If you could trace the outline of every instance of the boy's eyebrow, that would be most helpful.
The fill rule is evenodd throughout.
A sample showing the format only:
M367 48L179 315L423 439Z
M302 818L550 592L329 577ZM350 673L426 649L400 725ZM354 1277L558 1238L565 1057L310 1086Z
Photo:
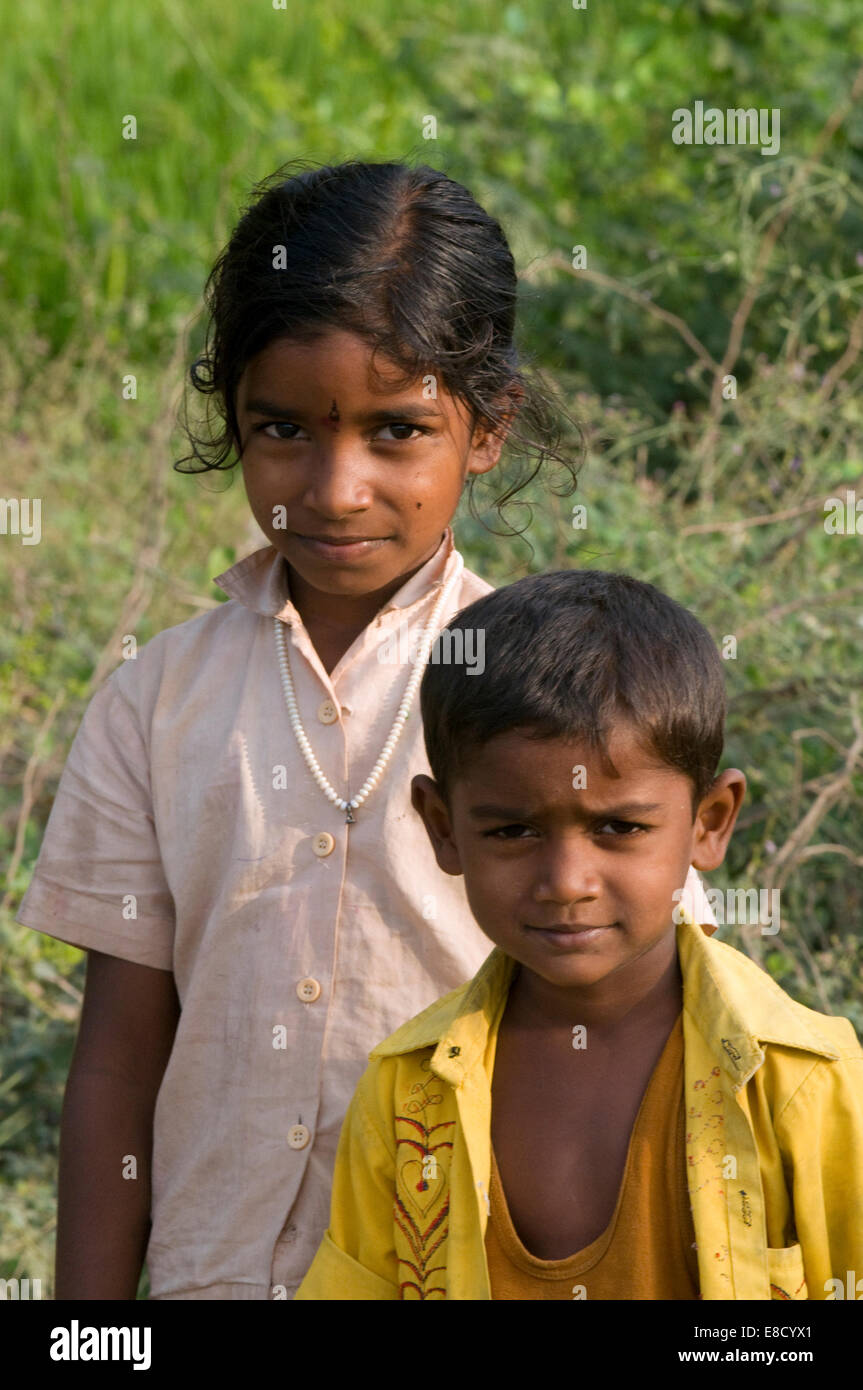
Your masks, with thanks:
M584 811L584 818L594 819L600 816L610 819L625 819L647 815L663 809L662 803L633 802L613 806ZM470 807L467 814L473 819L510 819L516 821L532 819L539 813L524 808L509 807L488 803Z
M424 400L413 405L409 404L377 410L360 415L356 418L363 423L385 423L391 421L401 421L408 422L419 417L434 417L443 418L443 412L428 401ZM281 404L261 398L256 398L245 403L248 413L270 416L280 419L299 420L312 417L313 412L305 411L288 404Z

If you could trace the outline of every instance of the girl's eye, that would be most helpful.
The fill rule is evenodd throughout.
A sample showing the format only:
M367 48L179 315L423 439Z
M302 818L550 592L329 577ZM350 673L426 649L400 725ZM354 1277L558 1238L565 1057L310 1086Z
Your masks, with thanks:
M268 423L259 427L260 432L273 439L292 440L297 438L296 433L289 433L285 431L297 431L300 427L288 421L279 421ZM409 434L396 436L395 440L390 442L408 442L410 435L416 432L420 435L428 434L432 431L426 427L402 421L392 421L380 427L380 429L399 430L406 430Z
M286 439L294 439L296 435L280 433L284 430L295 430L299 427L289 422L271 422L259 428L269 438ZM274 430L277 433L269 433Z
M430 430L421 426L411 424L410 422L398 422L394 421L380 427L384 429L397 430L407 430L412 433L417 430L420 435L430 433ZM397 436L396 442L407 442L410 436L408 435Z

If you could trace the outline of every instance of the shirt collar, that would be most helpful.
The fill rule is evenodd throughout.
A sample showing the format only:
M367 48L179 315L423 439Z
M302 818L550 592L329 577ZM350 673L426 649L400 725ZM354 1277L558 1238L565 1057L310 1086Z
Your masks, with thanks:
M290 598L287 559L272 545L267 545L241 560L212 580L226 593L254 612L270 617L277 616L289 624L301 622L301 617ZM380 610L379 615L395 609L406 609L440 588L464 566L463 558L455 547L452 528L448 526L434 555L400 587Z
M840 1055L812 1021L801 1016L800 1009L746 954L711 938L692 920L684 920L676 929L684 988L684 1007L738 1089L765 1059L760 1041L795 1047L835 1059ZM371 1056L394 1056L435 1045L430 1068L451 1085L459 1086L470 1069L482 1062L490 1029L509 990L516 962L496 946L472 980L408 1022L372 1051Z

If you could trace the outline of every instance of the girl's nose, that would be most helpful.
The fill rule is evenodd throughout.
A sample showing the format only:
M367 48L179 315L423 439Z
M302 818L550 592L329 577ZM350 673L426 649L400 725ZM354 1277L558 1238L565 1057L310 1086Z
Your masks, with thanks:
M322 445L311 462L304 489L303 504L311 510L335 519L351 512L364 509L371 505L373 494L368 473L356 451L345 442L330 441Z

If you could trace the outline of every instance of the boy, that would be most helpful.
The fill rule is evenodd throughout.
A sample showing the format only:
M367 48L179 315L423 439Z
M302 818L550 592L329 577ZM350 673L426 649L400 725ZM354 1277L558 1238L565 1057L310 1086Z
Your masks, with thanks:
M431 777L413 777L412 796L444 873L463 876L470 909L495 948L472 981L439 1000L373 1050L341 1131L328 1230L297 1296L301 1299L823 1299L863 1265L863 1052L848 1020L819 1014L792 1001L748 956L708 936L679 902L690 865L709 871L720 867L745 793L745 776L735 768L716 773L723 746L725 695L722 663L710 635L685 608L630 576L576 570L530 577L471 603L448 627L484 630L486 668L479 681L439 663L428 666L420 695Z

